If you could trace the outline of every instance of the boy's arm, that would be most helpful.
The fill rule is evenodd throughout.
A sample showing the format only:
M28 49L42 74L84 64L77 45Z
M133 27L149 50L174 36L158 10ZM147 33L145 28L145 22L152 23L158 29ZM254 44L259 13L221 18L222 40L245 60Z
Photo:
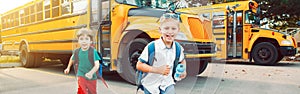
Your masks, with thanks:
M141 62L142 61L138 61L136 66L137 70L139 70L143 72L158 73L156 74L168 75L170 71L170 67L168 65L164 65L159 67L154 67Z
M69 62L67 68L71 69L69 68L73 65L74 61L73 59L72 61L73 56L74 55L72 55L69 60Z
M99 61L98 60L94 62L94 66L93 67L88 73L92 75L92 74L96 73L97 70L98 72L99 66Z
M149 71L153 68L152 67L146 64L141 62L142 61L138 61L136 65L137 70L139 70L143 72L151 72Z
M73 56L74 55L72 55L69 60L68 66L67 67L64 71L65 74L68 74L72 65L73 65L74 61L73 59L72 61Z

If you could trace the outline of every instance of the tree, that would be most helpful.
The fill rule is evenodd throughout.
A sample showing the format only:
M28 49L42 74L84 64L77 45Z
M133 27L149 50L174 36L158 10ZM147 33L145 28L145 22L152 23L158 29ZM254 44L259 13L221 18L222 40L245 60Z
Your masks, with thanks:
M268 25L271 27L269 28L278 29L284 29L288 27L298 27L297 22L300 21L300 0L252 0L258 2L261 9L261 16L260 14L261 21L265 21L260 25ZM246 1L244 0L186 0L189 4L190 7L198 7L204 5L204 6L210 3L224 3L229 2Z
M283 29L287 27L297 27L297 26L296 22L300 20L299 18L300 16L300 0L255 0L259 3L261 10L261 16L260 14L261 19L267 19L268 22L264 24L270 24L271 28L276 29Z

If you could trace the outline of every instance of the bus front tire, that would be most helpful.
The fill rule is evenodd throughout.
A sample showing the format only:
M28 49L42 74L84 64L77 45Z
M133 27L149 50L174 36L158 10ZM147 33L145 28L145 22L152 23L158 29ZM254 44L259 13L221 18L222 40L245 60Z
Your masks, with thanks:
M200 64L200 68L198 74L202 74L204 72L208 65L208 61L201 61Z
M208 65L208 61L198 60L188 60L186 61L186 65L187 69L186 67L187 75L190 76L195 76L200 74L204 72Z
M133 84L136 84L136 77L135 79L136 73L136 64L140 55L144 49L144 47L150 42L146 39L140 38L138 38L129 42L126 47L123 51L123 53L121 61L121 72L119 74L123 79Z
M279 54L275 46L272 44L268 42L261 42L254 46L253 51L251 53L255 63L258 64L269 65L273 65L277 63L278 61L279 55L277 54Z

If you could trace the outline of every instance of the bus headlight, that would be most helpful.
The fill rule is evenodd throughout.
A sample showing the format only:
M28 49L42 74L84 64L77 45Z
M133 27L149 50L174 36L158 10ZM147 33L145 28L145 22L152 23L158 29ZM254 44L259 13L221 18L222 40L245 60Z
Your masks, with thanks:
M289 40L284 40L280 42L282 43L280 44L285 45L292 45L292 42Z

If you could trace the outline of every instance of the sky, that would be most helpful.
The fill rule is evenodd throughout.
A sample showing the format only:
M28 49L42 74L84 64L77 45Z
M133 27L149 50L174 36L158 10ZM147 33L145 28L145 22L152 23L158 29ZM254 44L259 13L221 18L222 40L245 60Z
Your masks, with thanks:
M0 14L1 14L12 9L25 4L31 1L34 1L32 0L0 0Z

